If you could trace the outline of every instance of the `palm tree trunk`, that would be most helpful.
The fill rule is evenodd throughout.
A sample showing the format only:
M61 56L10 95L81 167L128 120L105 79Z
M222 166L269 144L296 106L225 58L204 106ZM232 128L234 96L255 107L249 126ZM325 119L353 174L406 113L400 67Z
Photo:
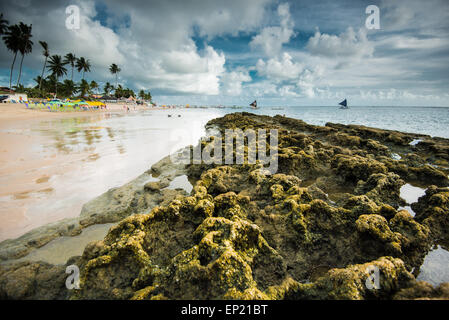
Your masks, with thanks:
M11 64L10 78L9 87L11 93L11 89L12 75L13 69L15 62L17 54L17 52L15 52L15 53L12 65Z
M22 65L24 58L24 54L22 54L22 56L19 70L19 74L16 86L17 88L19 85L20 79L21 77Z
M116 87L117 89L118 77L117 72L115 75L116 75Z
M39 86L39 91L41 91L42 82L45 68L47 60L47 57L46 57L44 62L44 66L43 67L40 81Z
M57 91L58 79L59 77L56 78L55 89L55 99L57 96Z
M71 79L72 82L73 80L73 74L74 66L72 65Z

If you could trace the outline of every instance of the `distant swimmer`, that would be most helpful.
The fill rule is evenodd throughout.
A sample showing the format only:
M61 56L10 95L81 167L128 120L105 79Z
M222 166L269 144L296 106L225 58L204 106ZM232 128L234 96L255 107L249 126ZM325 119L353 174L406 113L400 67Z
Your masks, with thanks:
M173 116L169 114L168 117L169 117Z

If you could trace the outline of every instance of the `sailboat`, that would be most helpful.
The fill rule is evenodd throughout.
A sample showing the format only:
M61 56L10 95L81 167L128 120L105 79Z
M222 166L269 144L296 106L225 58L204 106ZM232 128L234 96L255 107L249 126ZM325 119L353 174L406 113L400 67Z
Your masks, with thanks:
M254 102L253 101L250 105L252 109L258 109L257 105L257 101L255 99Z
M347 99L344 99L343 101L338 104L341 106L340 109L349 109L349 107L347 105Z

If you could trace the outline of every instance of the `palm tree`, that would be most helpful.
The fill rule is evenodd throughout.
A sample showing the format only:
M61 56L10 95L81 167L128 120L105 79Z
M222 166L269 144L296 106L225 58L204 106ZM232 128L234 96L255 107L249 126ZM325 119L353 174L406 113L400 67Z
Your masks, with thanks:
M90 88L95 92L93 93L97 93L95 91L95 88L96 90L99 86L96 82L92 80L90 84Z
M82 79L79 86L78 87L78 91L80 91L80 95L83 97L88 93L90 92L90 88L89 84L86 80Z
M109 67L109 71L114 75L115 73L116 79L116 86L117 88L118 77L118 73L122 70L114 63Z
M43 78L41 76L37 76L37 77L33 79L36 83L36 84L35 88L39 88L41 81L45 81L45 79L41 79Z
M105 95L109 95L111 90L112 90L115 88L108 82L107 81L104 87L104 91Z
M71 80L65 79L62 85L62 89L63 91L65 96L70 97L74 94L77 90L75 83Z
M67 53L64 58L64 61L66 64L70 64L72 69L71 74L71 79L73 82L73 72L75 65L75 63L77 60L76 56L72 53Z
M42 82L46 65L48 57L49 57L50 53L49 54L48 44L44 41L39 41L39 44L42 46L43 50L43 54L45 58L44 64L41 75L40 79L41 81L39 84L39 90L41 90L42 84Z
M19 71L19 74L16 87L17 86L19 85L21 76L23 60L25 55L32 52L32 49L33 43L31 40L32 35L31 33L32 29L32 25L27 25L22 22L20 22L19 27L21 31L21 34L19 42L19 50L22 55Z
M139 91L139 96L143 101L145 98L145 93L143 89Z
M15 92L18 93L25 93L25 88L22 84L18 84L20 85L15 86Z
M8 21L4 19L3 18L3 13L1 13L0 16L0 35L6 34L4 33L7 31L8 27Z
M53 88L57 87L58 82L56 77L55 74L51 74L45 78L43 84L46 89L45 91L50 92ZM48 69L48 66L47 67Z
M19 52L21 31L18 25L11 25L13 26L8 26L7 31L6 31L4 36L3 37L4 42L8 50L13 52L14 56L13 61L11 66L10 75L9 87L11 91L12 74L17 54Z
M57 86L59 77L60 77L67 74L67 69L65 68L65 64L62 60L61 56L59 55L52 55L50 59L48 67L48 69L50 69L52 73L52 75L56 77L55 92L55 96L57 93Z
M119 84L116 88L114 94L116 98L120 98L123 97L124 93L123 87Z
M89 60L84 58L85 57L81 57L77 59L76 64L77 71L79 72L83 71L82 79L84 80L84 73L86 72L90 72L90 65L91 67Z

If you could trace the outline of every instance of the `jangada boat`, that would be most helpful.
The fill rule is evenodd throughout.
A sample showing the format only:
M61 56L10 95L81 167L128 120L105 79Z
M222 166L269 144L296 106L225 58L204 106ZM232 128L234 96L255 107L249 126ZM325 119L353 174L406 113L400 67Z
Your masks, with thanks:
M255 100L253 100L255 101L250 104L251 108L256 109L258 109L257 105L257 101Z
M344 99L343 101L338 104L341 106L340 109L349 109L349 107L347 105L347 99Z

